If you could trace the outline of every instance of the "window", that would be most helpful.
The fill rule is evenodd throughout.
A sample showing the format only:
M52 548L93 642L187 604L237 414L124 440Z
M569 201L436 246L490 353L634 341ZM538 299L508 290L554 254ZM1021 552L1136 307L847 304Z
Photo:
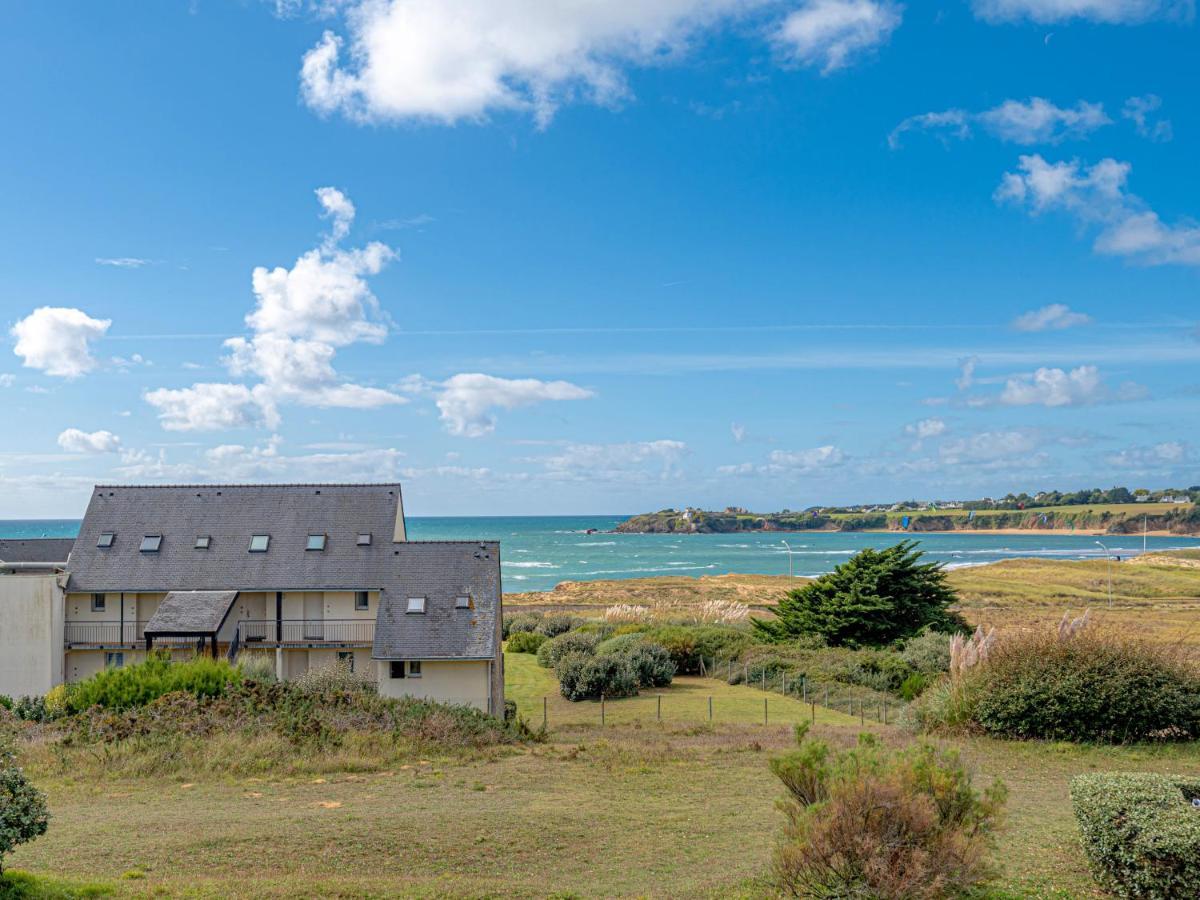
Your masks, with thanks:
M467 609L471 608L471 601L469 596L456 596L455 607L457 609Z
M104 612L106 607L106 595L103 593L93 593L91 601L91 612Z
M369 609L369 596L367 591L355 591L355 603L354 608L361 611Z
M395 679L401 679L405 678L405 663L402 661L391 661L389 665L389 670L390 678Z
M158 552L161 544L162 536L157 534L145 535L142 540L139 548L141 552Z
M111 532L104 532L100 534L97 543L97 547L102 548L109 548L113 545L115 534Z
M210 548L211 542L211 536L207 535L198 535L195 540L195 544L194 545L195 549L202 549L206 550Z
M407 613L425 613L425 597L414 597L407 600Z
M421 677L421 661L410 661L408 664L408 674L410 678L417 678Z
M249 552L267 552L268 549L270 536L266 534L253 534L249 546Z
M305 551L324 551L326 544L326 534L308 534Z
M119 668L124 666L124 652L105 652L105 668Z
M351 651L339 651L337 655L338 662L347 664L350 672L353 673L355 669L355 662L354 653Z
M372 537L371 533L359 533L356 542L358 546L369 546L372 542Z

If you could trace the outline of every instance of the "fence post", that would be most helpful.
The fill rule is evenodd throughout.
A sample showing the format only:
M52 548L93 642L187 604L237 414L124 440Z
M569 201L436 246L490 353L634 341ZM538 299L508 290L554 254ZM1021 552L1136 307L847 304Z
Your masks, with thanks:
M887 707L886 698L884 698L882 702L882 709L883 722L886 726L888 723Z
M825 699L824 706L829 707L829 689L827 685L825 688Z
M713 700L712 696L708 696L708 718L711 723L713 719Z
M812 701L811 706L811 720L815 725L815 707L816 705L815 701Z
M765 666L762 672L762 689L765 693L766 689L766 671Z
M656 716L658 721L661 721L661 703L662 695L658 693L657 698L657 709Z
M764 725L768 725L768 698L764 696Z
M600 699L601 720L602 728L605 724L605 696L601 692Z
M807 679L805 675L802 679L802 696L803 702L808 702L807 685Z
M864 702L861 696L859 702L860 720L860 724L865 725L865 717Z
M547 698L545 695L543 698L543 731L547 731Z
M786 671L781 674L782 684L782 692L784 696L787 696L787 676Z
M732 683L732 657L728 661L727 683Z

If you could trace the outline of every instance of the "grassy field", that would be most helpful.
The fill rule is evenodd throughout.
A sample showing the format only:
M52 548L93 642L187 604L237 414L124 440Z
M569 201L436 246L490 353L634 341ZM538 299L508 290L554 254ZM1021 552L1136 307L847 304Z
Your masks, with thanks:
M782 791L766 767L769 757L792 744L787 724L731 724L613 715L616 723L600 729L594 704L574 704L571 714L555 705L546 741L476 758L415 757L389 769L306 776L136 778L38 777L49 796L54 818L49 835L13 853L11 865L54 880L45 896L264 896L765 897L770 893L763 879L782 820L773 803ZM1010 787L1009 816L997 853L1002 876L993 897L1097 897L1080 851L1066 791L1070 775L1095 770L1194 771L1200 764L1200 747L1096 748L972 739L958 744L981 784L1001 776ZM536 712L553 679L524 654L508 658L509 690L523 710ZM685 679L665 692L664 707L698 690L753 713L762 696L750 688ZM850 744L860 728L847 717L824 713L813 732L838 745ZM896 728L872 727L891 744L911 740Z

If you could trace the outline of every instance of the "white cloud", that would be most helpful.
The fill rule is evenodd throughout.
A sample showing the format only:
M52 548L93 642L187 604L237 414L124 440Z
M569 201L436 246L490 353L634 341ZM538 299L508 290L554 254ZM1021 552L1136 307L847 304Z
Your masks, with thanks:
M1024 145L1043 143L1055 144L1064 140L1084 137L1102 127L1112 124L1102 105L1080 100L1072 107L1061 107L1041 97L1031 97L1028 101L1007 100L995 107L978 113L957 109L920 114L904 120L889 134L888 142L891 149L898 149L903 133L916 130L931 132L943 140L947 138L966 139L972 136L972 124L977 124L999 140Z
M96 257L95 262L100 265L121 268L141 268L154 262L149 259L134 257Z
M593 397L593 392L565 381L543 381L531 378L521 379L506 379L479 373L460 373L435 386L437 407L448 432L454 435L469 437L480 437L494 432L496 421L493 409L509 410L546 401L577 400Z
M731 423L730 429L734 442L739 444L744 441L746 434L746 430L744 425L737 423Z
M688 451L687 445L679 440L663 440L604 444L568 443L558 454L533 459L545 467L545 476L553 480L582 481L616 481L624 483L674 478L680 476L679 463Z
M322 114L340 112L359 122L419 120L447 123L482 119L490 112L508 110L532 113L540 125L548 124L560 104L577 99L611 107L630 95L623 70L624 66L658 64L682 53L691 37L727 18L773 4L768 0L641 0L631 3L602 0L577 0L567 3L521 0L351 0L329 5L344 13L348 38L329 30L302 59L301 92L309 107Z
M1040 368L1030 375L1019 375L1008 379L998 401L1001 405L1016 406L1039 405L1049 407L1077 406L1136 399L1144 395L1144 388L1130 383L1125 384L1116 392L1111 392L1102 381L1098 368L1094 366L1080 366L1068 372L1060 368Z
M0 376L0 388L8 388L13 386L16 381L16 377L10 373L2 373Z
M89 433L76 428L68 428L59 434L57 441L58 445L64 450L71 453L110 453L119 451L121 446L120 438L108 430L100 430Z
M1158 110L1162 104L1161 98L1153 94L1127 98L1122 110L1122 116L1133 122L1138 134L1155 142L1165 142L1173 139L1173 128L1170 120L1159 118L1151 121L1150 114Z
M777 43L791 59L802 65L820 67L824 75L849 65L860 57L887 43L892 33L901 23L903 7L888 0L805 0L800 7L785 18L776 35Z
M1014 320L1013 326L1016 330L1024 332L1037 332L1049 330L1060 330L1090 323L1092 318L1085 314L1072 311L1067 305L1058 303L1048 305L1021 315Z
M1184 463L1191 457L1188 445L1178 441L1169 441L1146 447L1131 447L1107 456L1106 460L1109 464L1117 467L1141 470L1167 469Z
M946 442L939 449L940 460L947 465L987 466L996 464L1011 465L1015 460L1029 462L1033 459L1040 443L1035 432L1015 429L1000 431L987 431Z
M15 353L22 358L24 366L41 370L48 375L75 379L96 367L96 360L91 356L90 343L104 336L111 325L111 320L93 318L77 308L40 307L12 327L11 334L16 338Z
M940 436L946 432L947 428L945 421L939 418L927 418L905 426L905 433L915 437L919 441Z
M241 384L199 383L183 389L170 389L162 388L144 393L144 400L157 409L163 429L174 431L205 431L249 427L276 427L279 423L279 416L269 392L262 385L251 388Z
M975 381L975 373L980 361L977 356L971 356L960 361L960 373L954 382L959 391L965 391L972 387Z
M1019 171L1005 174L995 194L996 202L1009 202L1025 207L1033 214L1056 210L1067 211L1083 225L1097 227L1099 231L1093 246L1097 253L1121 256L1147 265L1170 264L1200 265L1200 226L1189 220L1169 226L1137 196L1128 191L1126 185L1131 169L1131 164L1108 158L1086 168L1078 160L1050 163L1036 154L1019 157Z
M1194 0L973 0L972 5L977 16L989 22L1013 22L1027 20L1042 24L1062 22L1078 19L1111 24L1137 24L1153 20L1189 20L1194 14Z
M332 227L331 232L327 239L327 246L332 247L342 240L348 233L356 215L356 210L353 204L345 194L337 188L327 186L316 189L317 198L324 210L324 217L332 219Z
M769 455L769 470L781 472L807 473L841 465L845 460L845 453L835 445L826 445L799 451L774 450Z

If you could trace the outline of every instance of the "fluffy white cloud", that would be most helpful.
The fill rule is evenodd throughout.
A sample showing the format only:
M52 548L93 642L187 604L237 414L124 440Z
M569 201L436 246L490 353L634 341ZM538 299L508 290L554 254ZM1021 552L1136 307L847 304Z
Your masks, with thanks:
M774 450L769 455L769 469L780 472L784 471L803 473L839 466L845 461L845 453L839 448L831 444L798 451Z
M892 149L899 148L903 134L916 130L931 132L942 138L967 139L973 134L972 125L977 125L1002 141L1024 145L1043 143L1055 144L1064 140L1083 137L1100 128L1112 124L1101 103L1079 101L1072 107L1061 107L1041 97L1033 97L1026 101L1007 100L995 107L978 113L957 109L920 114L904 120L889 134L888 141Z
M1190 456L1188 445L1178 441L1169 441L1146 447L1131 447L1107 456L1106 461L1115 467L1143 470L1166 469L1183 464Z
M57 442L60 447L68 452L75 453L109 453L119 451L121 446L120 438L108 430L100 430L89 433L76 428L68 428L58 435Z
M1036 332L1050 330L1060 330L1087 324L1092 321L1090 316L1070 310L1067 305L1058 303L1048 305L1021 315L1014 320L1013 326L1016 330L1026 332Z
M938 449L941 462L947 465L983 466L1008 465L1033 462L1039 443L1038 436L1030 430L1004 430L983 432L946 442Z
M493 410L500 409L510 410L546 401L577 400L593 397L593 392L566 381L543 381L535 379L506 379L479 373L460 373L435 386L437 407L448 432L454 435L469 437L480 437L494 432L496 421Z
M57 307L39 307L12 327L11 334L16 340L14 351L23 361L24 366L41 370L49 375L67 378L76 378L95 368L96 361L91 354L90 343L103 337L111 325L111 319L94 319L79 309Z
M279 416L270 393L261 385L251 388L241 384L199 383L183 389L157 389L144 394L145 401L156 408L163 428L174 431L207 431L246 427L276 427L279 423Z
M556 480L585 481L618 481L624 483L678 477L680 460L689 452L686 443L674 440L657 440L652 441L599 444L569 443L558 453L533 460L544 465L546 477Z
M730 430L735 443L741 443L744 441L746 434L745 426L739 423L731 423Z
M959 376L955 379L955 384L959 391L965 391L971 388L975 381L975 373L980 361L976 355L962 359L959 364L960 368Z
M1194 14L1195 7L1194 0L973 0L973 7L977 16L990 22L1012 22L1026 20L1044 24L1080 19L1111 24L1136 24L1159 19L1190 19Z
M327 246L334 246L348 234L356 214L356 209L353 204L345 194L337 188L327 186L316 189L317 198L324 210L324 217L332 219L332 228L327 240Z
M940 436L946 432L947 428L945 421L939 418L927 418L905 426L905 433L915 437L919 441Z
M1007 380L999 399L1000 404L1014 406L1039 405L1054 407L1085 405L1100 402L1106 398L1107 394L1098 369L1094 366L1081 366L1068 372L1058 368L1039 368L1031 375L1014 377Z
M1167 264L1200 265L1200 226L1188 221L1169 226L1137 196L1128 191L1126 186L1131 169L1130 163L1107 158L1087 168L1077 160L1052 163L1035 154L1020 157L1018 171L1005 174L995 194L996 202L1010 202L1024 207L1034 214L1055 210L1067 211L1082 224L1099 228L1093 247L1099 253L1121 256L1148 265Z
M1166 119L1158 118L1151 121L1151 114L1157 111L1162 105L1161 97L1151 94L1128 98L1123 106L1122 115L1125 119L1132 121L1138 134L1155 142L1171 141L1173 135L1172 123Z
M447 123L478 119L495 110L531 112L542 126L549 122L560 103L575 99L612 106L630 94L622 69L628 64L656 64L682 52L693 35L729 17L772 4L767 0L642 0L632 3L586 0L563 3L528 0L351 0L326 6L343 12L348 38L328 30L302 60L301 91L309 106L322 114L341 112L358 121L430 120Z
M893 31L901 24L902 7L887 0L805 0L800 7L785 18L776 35L776 42L790 58L803 65L819 67L825 75L847 66L860 57L887 43Z

